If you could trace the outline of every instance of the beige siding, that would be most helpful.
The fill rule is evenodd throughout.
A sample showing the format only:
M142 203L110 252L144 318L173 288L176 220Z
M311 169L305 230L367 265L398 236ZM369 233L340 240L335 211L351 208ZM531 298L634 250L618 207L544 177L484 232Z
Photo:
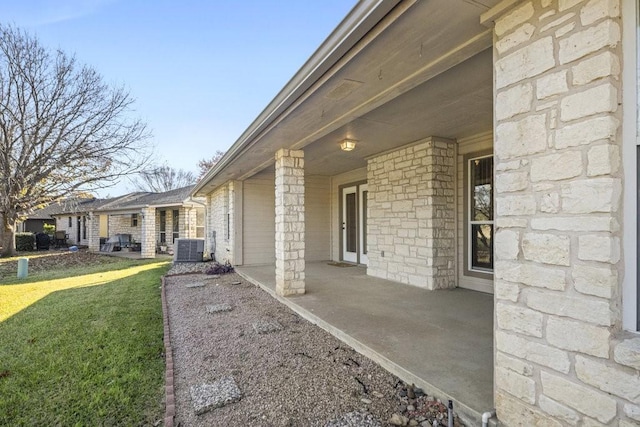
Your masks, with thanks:
M330 178L323 176L305 176L305 259L308 261L321 261L330 259L330 251L331 203Z
M275 264L275 181L274 172L271 168L269 171L259 173L244 181L243 202L243 265L270 264Z
M331 177L331 196L330 200L331 204L331 222L330 226L331 232L331 259L338 262L341 258L340 247L340 235L342 231L340 225L340 191L339 187L348 184L358 182L366 182L367 178L367 168L365 167Z
M457 171L457 218L458 252L457 256L458 272L458 286L460 287L484 292L493 293L493 281L475 277L468 276L464 274L465 253L466 249L464 239L465 228L464 219L464 187L465 183L464 174L464 156L468 154L493 148L493 134L489 132L472 137L459 140L458 146Z

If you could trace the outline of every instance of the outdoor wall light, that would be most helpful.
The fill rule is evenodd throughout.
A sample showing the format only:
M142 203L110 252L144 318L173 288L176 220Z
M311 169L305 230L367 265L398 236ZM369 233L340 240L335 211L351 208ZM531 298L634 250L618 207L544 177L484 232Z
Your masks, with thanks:
M357 140L347 139L345 139L340 142L340 146L341 150L346 151L351 151L355 148Z

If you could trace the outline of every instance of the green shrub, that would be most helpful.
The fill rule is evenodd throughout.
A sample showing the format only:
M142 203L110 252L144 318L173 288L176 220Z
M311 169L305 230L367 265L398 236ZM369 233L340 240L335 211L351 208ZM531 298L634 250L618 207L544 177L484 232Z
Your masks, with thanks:
M56 229L55 225L51 224L43 224L43 232L49 235L54 235L55 229Z
M34 251L35 238L34 234L30 232L21 232L15 234L15 238L16 248L17 251Z

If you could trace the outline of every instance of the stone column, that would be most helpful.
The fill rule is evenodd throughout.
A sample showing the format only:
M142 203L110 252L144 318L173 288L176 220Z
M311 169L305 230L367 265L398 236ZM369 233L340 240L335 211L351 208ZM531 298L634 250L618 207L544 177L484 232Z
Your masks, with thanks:
M155 258L156 252L156 227L155 208L143 208L140 213L141 227L141 258Z
M283 296L305 294L305 236L304 193L305 189L304 178L304 151L298 150L279 149L276 154L275 177L275 210L276 232L275 236L276 254L276 294Z
M100 249L100 215L93 213L89 213L87 220L88 220L88 245L89 251L94 252L98 252Z
M619 0L538 0L518 2L495 13L494 22L496 216L495 257L495 406L502 425L636 425L640 419L639 378L640 344L621 336L620 287L622 275L621 232L622 228L621 113L621 40L620 5Z

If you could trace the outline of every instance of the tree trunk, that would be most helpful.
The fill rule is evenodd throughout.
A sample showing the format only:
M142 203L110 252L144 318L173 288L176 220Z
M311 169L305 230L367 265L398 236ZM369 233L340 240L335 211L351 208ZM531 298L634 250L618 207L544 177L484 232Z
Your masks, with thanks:
M2 245L2 256L11 256L15 255L15 221L9 220L5 214L2 219L2 232L0 238L0 242Z

